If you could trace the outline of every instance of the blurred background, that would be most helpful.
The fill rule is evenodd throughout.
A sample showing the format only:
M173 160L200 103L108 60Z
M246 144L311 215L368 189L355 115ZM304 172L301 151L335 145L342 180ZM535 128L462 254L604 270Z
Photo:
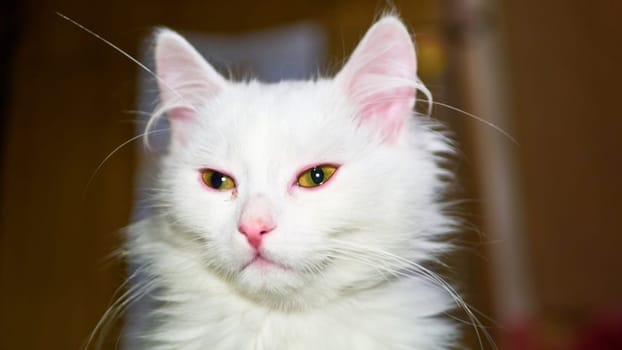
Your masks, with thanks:
M622 349L622 156L622 116L619 109L622 53L622 31L618 23L622 8L618 1L524 0L409 0L399 1L327 0L136 1L3 0L0 9L0 349L80 349L124 279L128 267L112 256L124 240L118 230L142 214L134 190L141 181L140 164L151 159L140 144L130 143L108 159L89 184L92 173L114 149L140 132L144 118L137 110L149 111L155 95L152 82L136 65L104 43L56 15L57 10L98 33L133 56L149 63L147 41L155 26L167 26L183 33L218 66L242 75L252 72L268 81L307 77L316 72L335 72L379 13L394 6L416 34L420 74L436 98L433 116L448 124L462 148L453 166L461 178L453 197L466 199L460 211L470 224L456 239L462 248L448 259L453 269L445 274L457 283L500 349ZM464 343L471 348L481 348L472 328L464 326ZM110 333L104 348L115 348L123 319ZM482 349L494 348L485 340Z

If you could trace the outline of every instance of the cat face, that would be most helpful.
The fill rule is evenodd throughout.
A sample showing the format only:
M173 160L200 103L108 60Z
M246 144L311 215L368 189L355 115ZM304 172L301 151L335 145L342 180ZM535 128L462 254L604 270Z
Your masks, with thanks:
M422 87L416 77L415 53L408 33L399 20L387 16L371 28L340 73L333 79L272 84L231 82L223 79L180 35L164 30L157 37L156 58L163 106L160 112L167 114L171 127L171 144L160 174L171 222L190 237L187 242L197 248L207 271L216 272L248 295L283 296L303 293L329 294L382 278L372 258L363 259L357 247L411 257L419 253L412 247L437 218L431 209L437 187L438 170L425 139L430 135L419 135L412 114L416 90Z
M199 113L218 118L204 118L184 135L185 139L171 151L164 172L174 197L173 208L179 221L204 238L206 259L251 289L295 289L301 287L309 276L309 271L320 268L327 260L320 252L327 249L325 240L333 231L343 231L344 220L342 213L347 207L347 198L353 198L352 190L363 185L362 178L353 178L349 174L356 169L353 163L363 149L348 146L365 140L355 133L355 127L349 118L333 119L334 102L329 93L331 89L329 82L319 82L315 84L298 84L292 83L266 86L255 83L236 86L214 98L212 105ZM307 170L320 165L338 168L330 179L315 187L302 187L298 180ZM235 184L233 188L218 190L211 182L215 177L217 181L224 174ZM310 105L305 99L314 92L313 100L320 102Z

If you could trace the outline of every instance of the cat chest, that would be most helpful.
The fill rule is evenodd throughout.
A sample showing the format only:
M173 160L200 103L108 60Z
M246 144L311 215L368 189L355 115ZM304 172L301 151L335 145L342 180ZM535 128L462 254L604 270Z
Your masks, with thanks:
M358 312L346 312L339 314L329 311L323 313L305 314L286 314L259 312L251 312L247 312L211 317L209 324L196 325L201 329L202 336L191 344L184 348L224 350L234 349L241 350L256 350L263 349L268 350L317 349L334 350L341 349L389 349L398 348L398 344L404 344L409 332L402 324L401 328L397 319L364 315Z

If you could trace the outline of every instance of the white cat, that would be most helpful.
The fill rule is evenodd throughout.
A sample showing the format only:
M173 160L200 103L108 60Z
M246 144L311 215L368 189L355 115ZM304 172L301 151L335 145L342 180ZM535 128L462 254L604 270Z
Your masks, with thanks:
M171 127L171 142L158 174L157 215L129 227L128 255L149 278L142 290L150 290L157 303L149 318L149 329L140 336L146 349L277 350L308 349L447 349L456 345L457 327L443 315L454 304L449 287L424 266L447 249L442 240L456 225L443 211L442 195L448 173L437 162L453 150L434 122L413 112L417 90L431 97L417 77L415 51L409 33L399 19L388 15L372 26L341 71L334 78L264 84L256 81L232 83L220 75L179 35L166 29L157 33L155 59L163 104L152 119L167 114Z

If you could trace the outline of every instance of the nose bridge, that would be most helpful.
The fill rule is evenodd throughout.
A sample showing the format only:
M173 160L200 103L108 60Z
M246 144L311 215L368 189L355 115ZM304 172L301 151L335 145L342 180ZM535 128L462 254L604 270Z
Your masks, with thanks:
M275 163L273 155L265 149L265 138L260 138L264 141L261 145L257 142L250 142L256 140L258 136L254 136L245 140L248 151L245 155L245 177L244 186L241 186L241 204L238 225L246 224L274 226L279 209L280 196L277 189L280 187L280 181L277 170L269 164Z
M239 222L239 224L254 224L261 223L271 225L274 223L274 209L272 206L271 202L266 195L260 194L253 194L246 199L242 207Z

